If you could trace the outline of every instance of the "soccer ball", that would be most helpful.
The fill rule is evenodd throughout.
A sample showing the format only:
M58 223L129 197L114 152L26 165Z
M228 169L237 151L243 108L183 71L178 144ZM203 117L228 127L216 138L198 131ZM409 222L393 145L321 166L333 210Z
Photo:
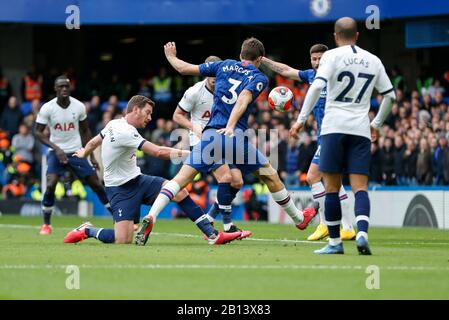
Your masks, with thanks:
M271 109L277 111L281 112L285 112L291 109L292 105L293 95L292 91L288 88L283 86L278 86L271 90L268 97L268 101Z

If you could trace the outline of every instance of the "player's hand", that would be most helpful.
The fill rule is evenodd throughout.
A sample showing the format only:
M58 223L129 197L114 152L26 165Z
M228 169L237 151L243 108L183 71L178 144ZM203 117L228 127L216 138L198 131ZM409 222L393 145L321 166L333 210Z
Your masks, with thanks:
M291 128L289 132L289 136L294 139L299 139L299 133L303 128L304 125L301 123L295 122L295 123Z
M218 129L217 131L218 133L223 134L226 136L230 137L234 137L234 130L235 129L231 128L226 127L228 128Z
M85 150L86 149L82 148L78 150L71 156L74 156L80 158L85 158Z
M97 160L96 159L93 154L91 154L90 161L93 167L97 170L99 169L99 164Z
M62 164L66 164L68 163L68 159L66 155L62 149L59 148L55 150L55 153L58 159Z
M177 55L176 45L175 42L168 42L168 43L164 45L164 51L167 58L172 57L176 57Z
M192 126L192 130L195 135L199 138L201 138L202 134L203 128L200 124L193 124Z
M376 142L378 138L379 134L379 131L376 129L372 127L371 128L371 140L372 142Z

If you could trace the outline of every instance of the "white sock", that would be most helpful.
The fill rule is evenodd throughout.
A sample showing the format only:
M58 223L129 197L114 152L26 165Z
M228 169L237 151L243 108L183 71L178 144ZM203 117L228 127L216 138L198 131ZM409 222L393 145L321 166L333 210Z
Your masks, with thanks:
M228 231L231 227L233 224L234 223L228 223L223 225L224 231Z
M297 209L288 192L284 187L283 189L277 192L271 194L273 198L273 200L277 202L292 219L296 225L300 223L305 219L301 210Z
M325 190L324 186L322 182L318 182L311 185L311 189L313 198L313 200L318 202L320 207L319 208L320 223L325 224L325 217L324 213L325 201Z
M158 196L151 207L149 214L153 216L153 222L155 222L159 213L163 210L168 203L174 198L179 191L180 190L180 186L176 182L172 180L163 186Z
M341 218L342 227L344 230L351 231L353 230L353 222L354 218L349 209L349 201L348 196L343 186L344 185L342 185L339 192L342 214L342 220Z
M364 237L367 241L368 239L368 234L366 232L360 231L359 231L356 236L356 240L357 240L361 237Z
M342 242L341 238L329 238L329 244L333 246L337 245L341 243L342 243Z

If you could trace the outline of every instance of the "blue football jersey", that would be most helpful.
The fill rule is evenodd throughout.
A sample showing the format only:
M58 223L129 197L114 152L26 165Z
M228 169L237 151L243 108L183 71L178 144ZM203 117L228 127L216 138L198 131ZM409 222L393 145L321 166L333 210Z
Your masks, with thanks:
M251 91L253 98L253 102L248 106L246 111L238 121L235 129L248 130L248 117L253 107L254 102L259 95L268 85L268 78L255 66L246 62L231 60L229 59L224 61L204 63L199 66L201 75L209 77L216 77L215 83L214 98L210 119L205 129L210 128L220 129L225 128L229 119L230 115L240 93L245 89Z
M318 145L320 142L321 125L324 117L325 110L326 96L327 92L326 88L327 87L323 88L320 94L320 97L317 103L314 107L313 109L313 113L317 123L318 135ZM307 69L309 70L299 71L299 77L304 83L311 84L314 80L316 75L316 71L313 69Z

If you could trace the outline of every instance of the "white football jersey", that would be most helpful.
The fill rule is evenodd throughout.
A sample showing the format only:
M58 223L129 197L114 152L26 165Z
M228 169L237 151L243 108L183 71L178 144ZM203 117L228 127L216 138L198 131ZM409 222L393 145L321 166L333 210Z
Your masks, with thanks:
M104 178L105 186L109 187L122 185L141 174L141 171L137 164L135 151L141 147L146 140L139 134L136 128L128 123L125 118L111 120L99 134L103 138L102 147L102 162L104 169Z
M67 108L63 108L57 104L57 98L53 99L42 106L36 118L36 122L48 126L50 130L50 141L55 144L66 153L72 153L78 150L82 147L81 137L79 131L79 121L84 121L87 117L85 105L78 100L70 96L70 103Z
M319 67L315 79L321 79L327 82L327 94L325 112L321 130L321 135L332 133L342 133L363 136L370 139L370 121L368 115L372 93L375 87L380 94L386 94L393 91L393 86L380 59L367 51L357 46L346 45L325 52L321 58Z
M185 93L183 97L177 105L184 111L190 113L192 123L197 124L204 128L208 122L210 118L210 113L213 103L213 93L206 86L206 80L197 83L188 89ZM191 131L189 132L190 142L190 146L193 146L200 142L200 139Z

